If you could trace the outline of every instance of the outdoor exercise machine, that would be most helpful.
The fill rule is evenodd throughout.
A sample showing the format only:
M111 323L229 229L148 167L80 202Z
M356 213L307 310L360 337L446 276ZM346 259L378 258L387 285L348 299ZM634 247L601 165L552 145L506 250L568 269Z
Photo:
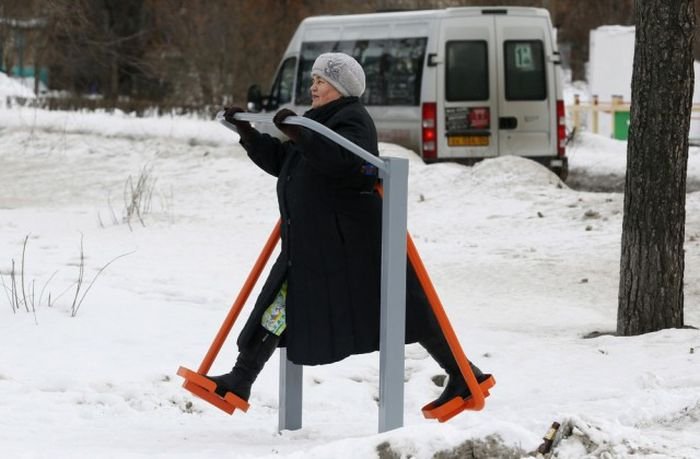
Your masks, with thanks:
M490 390L495 384L495 379L491 376L479 384L451 325L414 243L406 228L407 206L408 160L401 158L377 157L323 125L305 117L291 116L284 120L285 124L302 126L326 137L378 168L382 186L377 189L383 198L380 337L379 433L403 426L405 334L406 257L412 265L471 394L467 399L457 397L437 407L430 403L421 408L424 417L444 422L465 410L482 410ZM216 384L205 376L210 369L280 238L280 223L278 220L245 282L196 372L181 366L176 373L185 379L183 388L229 414L239 409L245 412L249 407L248 402L229 392L224 398L215 393ZM278 430L295 430L301 428L303 367L286 360L286 348L280 348L279 417ZM237 112L235 119L258 123L272 123L272 116ZM235 127L223 119L223 111L217 115L218 122L235 131Z

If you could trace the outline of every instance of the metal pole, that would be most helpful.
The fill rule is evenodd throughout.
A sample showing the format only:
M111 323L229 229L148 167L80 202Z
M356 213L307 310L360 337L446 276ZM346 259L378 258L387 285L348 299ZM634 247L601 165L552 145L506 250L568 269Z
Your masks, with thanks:
M297 430L302 428L302 397L303 387L302 382L303 370L303 366L294 364L287 359L287 353L285 348L280 348L280 355L279 399L278 424L278 430Z
M379 433L403 426L404 378L405 364L404 358L405 346L406 274L407 198L408 160L401 158L385 158L389 172L382 174L384 191L382 225L381 311L380 318L380 371L379 394Z

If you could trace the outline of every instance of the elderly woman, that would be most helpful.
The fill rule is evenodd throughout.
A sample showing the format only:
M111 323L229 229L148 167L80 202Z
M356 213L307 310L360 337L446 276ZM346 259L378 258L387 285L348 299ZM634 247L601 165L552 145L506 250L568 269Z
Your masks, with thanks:
M295 113L283 108L274 117L275 125L290 138L284 142L257 131L248 123L233 118L242 109L235 107L226 110L225 118L237 127L241 143L254 163L277 179L277 194L282 223L282 247L252 311L238 339L239 354L233 370L225 375L209 377L217 384L216 393L223 397L229 391L247 402L253 382L277 346L286 346L288 359L297 364L314 365L336 362L350 355L376 351L379 347L381 228L381 199L374 190L378 170L349 151L306 128L282 124L285 118ZM373 121L359 99L365 88L365 74L359 63L350 56L340 53L325 53L317 58L312 69L311 108L304 116L323 124L373 154L378 156L377 135ZM445 392L433 403L438 406L457 396L468 398L470 393L446 341L439 328L414 272L409 264L407 280L406 343L420 342L450 376ZM477 381L482 382L488 377L472 365Z

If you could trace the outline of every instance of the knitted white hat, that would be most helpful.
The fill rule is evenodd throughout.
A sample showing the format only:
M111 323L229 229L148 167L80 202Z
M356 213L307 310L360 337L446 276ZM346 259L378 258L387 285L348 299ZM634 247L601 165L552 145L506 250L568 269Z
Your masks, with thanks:
M360 64L352 57L343 53L323 53L315 61L312 68L311 76L319 76L325 80L338 90L344 96L361 96L365 89L365 74Z

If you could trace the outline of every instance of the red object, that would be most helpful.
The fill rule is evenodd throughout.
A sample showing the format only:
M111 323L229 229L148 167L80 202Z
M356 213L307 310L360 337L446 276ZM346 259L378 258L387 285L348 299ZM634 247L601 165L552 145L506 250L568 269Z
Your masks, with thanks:
M557 112L557 152L559 157L565 157L566 132L565 108L563 100L557 100L556 106Z
M490 125L490 112L489 107L475 107L470 109L468 115L469 128L476 129L488 129Z
M437 105L433 102L425 102L422 106L422 155L424 159L437 159Z

